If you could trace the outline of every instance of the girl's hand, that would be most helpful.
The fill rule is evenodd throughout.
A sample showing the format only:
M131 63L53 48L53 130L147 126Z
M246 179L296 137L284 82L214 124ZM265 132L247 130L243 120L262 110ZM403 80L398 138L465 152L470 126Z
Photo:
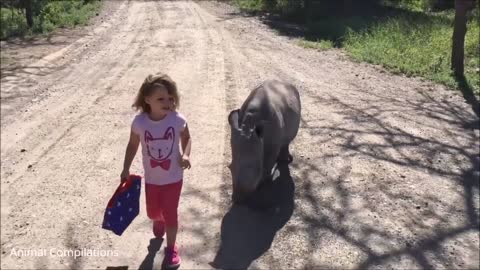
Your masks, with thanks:
M183 169L190 169L191 167L190 160L189 162L189 157L183 156L181 156L180 159L180 165L182 168Z
M130 174L129 171L130 170L123 170L121 173L120 177L121 183L125 182L128 178Z

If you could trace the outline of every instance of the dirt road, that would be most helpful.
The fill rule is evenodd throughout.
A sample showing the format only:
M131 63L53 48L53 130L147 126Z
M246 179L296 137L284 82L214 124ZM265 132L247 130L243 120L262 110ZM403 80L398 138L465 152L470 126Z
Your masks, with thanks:
M290 38L263 24L258 18L243 16L227 5L187 1L137 1L110 2L110 13L76 40L62 45L40 59L26 63L24 68L6 72L2 66L1 98L1 268L103 269L109 266L127 266L131 269L159 267L164 243L151 242L151 224L145 213L143 194L141 214L120 238L100 228L104 208L118 182L131 121L135 114L130 106L144 76L162 70L176 80L181 92L181 112L187 117L193 138L192 169L186 172L180 210L181 226L178 238L183 260L181 269L236 268L284 269L303 268L463 268L477 268L479 264L479 196L478 167L479 134L478 119L460 96L449 90L422 80L394 75L372 66L353 62L336 50L323 52L301 48ZM264 195L275 199L275 210L267 212L255 212L243 207L230 207L230 175L226 167L230 161L228 112L239 106L251 88L268 77L290 81L300 89L303 108L301 129L292 149L294 163L280 171L279 178ZM138 155L131 172L142 173ZM84 256L75 258L69 251L82 251Z

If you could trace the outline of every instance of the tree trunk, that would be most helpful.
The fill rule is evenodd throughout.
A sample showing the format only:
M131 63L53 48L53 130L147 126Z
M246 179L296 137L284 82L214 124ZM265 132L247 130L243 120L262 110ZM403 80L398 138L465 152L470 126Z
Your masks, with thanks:
M455 10L454 29L452 39L451 69L452 69L456 77L460 77L464 75L464 45L465 37L467 29L467 12L475 6L475 2L471 0L455 0Z
M33 26L33 17L32 4L32 0L22 0L24 8L25 8L26 20L29 27L32 28Z

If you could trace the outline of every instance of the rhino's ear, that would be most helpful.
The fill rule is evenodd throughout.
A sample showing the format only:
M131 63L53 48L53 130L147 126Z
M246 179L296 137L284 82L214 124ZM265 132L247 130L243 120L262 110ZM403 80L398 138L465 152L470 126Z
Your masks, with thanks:
M239 111L238 109L236 110L232 110L229 115L228 118L229 123L231 127L237 130L239 129Z

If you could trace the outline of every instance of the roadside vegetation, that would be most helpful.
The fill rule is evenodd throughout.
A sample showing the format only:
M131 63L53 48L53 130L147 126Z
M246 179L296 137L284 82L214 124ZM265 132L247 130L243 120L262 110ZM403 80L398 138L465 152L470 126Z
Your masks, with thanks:
M97 15L102 3L98 0L6 0L1 0L1 14L0 18L1 28L0 39L3 40L14 37L27 37L32 35L48 33L57 28L72 27L79 25L85 25L91 17Z
M452 39L454 28L455 9L454 0L369 0L358 1L346 0L341 1L327 0L318 1L310 0L231 0L245 12L256 13L262 12L271 14L278 20L300 24L306 30L302 33L299 45L309 48L324 50L331 48L342 48L354 59L358 61L365 61L383 66L395 73L400 73L410 76L420 76L439 83L452 87L468 88L478 96L480 92L480 45L479 9L478 5L467 12L467 32L465 36L464 59L464 77L455 75L452 71Z

